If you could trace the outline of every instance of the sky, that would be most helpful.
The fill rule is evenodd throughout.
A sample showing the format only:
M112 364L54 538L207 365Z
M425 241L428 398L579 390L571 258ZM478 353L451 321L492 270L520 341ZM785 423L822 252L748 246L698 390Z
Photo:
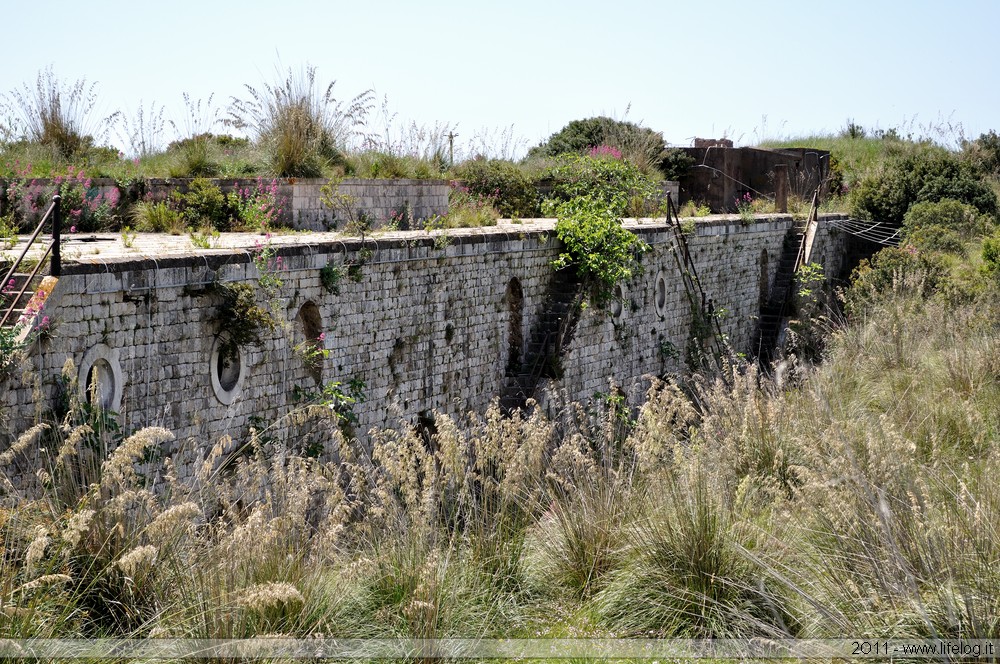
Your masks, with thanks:
M670 145L689 145L695 137L729 137L742 146L767 138L792 138L840 131L848 122L952 141L1000 128L1000 51L995 47L1000 2L985 0L883 2L879 0L833 2L696 0L675 1L509 0L504 3L444 0L355 2L176 0L166 3L126 1L91 2L2 0L6 24L0 42L0 94L33 85L40 71L49 66L61 81L94 83L100 112L120 111L134 120L137 109L164 108L164 116L185 126L183 93L207 106L209 98L222 116L233 98L247 98L246 84L260 89L310 65L322 87L335 80L334 96L347 100L369 89L386 105L390 122L376 113L369 117L370 130L396 135L412 123L426 129L447 126L457 134L456 149L521 154L573 120L602 115L633 121L661 132ZM168 125L165 140L175 137Z

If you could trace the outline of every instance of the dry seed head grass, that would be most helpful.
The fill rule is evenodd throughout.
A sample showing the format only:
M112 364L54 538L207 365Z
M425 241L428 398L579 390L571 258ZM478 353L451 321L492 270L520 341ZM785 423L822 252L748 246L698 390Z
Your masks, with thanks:
M250 586L241 592L237 600L239 606L258 613L266 613L271 611L284 609L297 611L304 605L304 597L294 585L286 582L273 582Z
M146 576L152 569L156 562L159 555L159 550L154 545L144 545L134 548L123 555L113 564L125 575L130 578L136 579Z
M760 497L766 501L790 496L799 482L801 455L791 430L792 411L769 378L762 377L753 365L742 371L732 370L728 382L720 380L709 382L702 380L694 383L695 398L704 414L695 437L695 453L707 464L714 467L724 489L732 495L742 483L744 493L761 491ZM746 481L756 483L755 487L747 486Z
M232 449L233 443L231 436L225 434L217 440L199 467L196 477L201 485L209 485L223 456ZM255 432L251 431L251 436L256 436Z
M572 494L578 486L588 483L599 478L599 463L594 459L589 442L580 432L575 432L564 437L552 455L550 464L546 474L546 478L552 486L566 495Z
M19 436L18 438L10 448L0 455L0 468L5 467L11 464L15 458L24 453L31 447L36 445L41 438L42 434L50 429L50 425L45 423L41 423L33 426Z
M647 394L647 400L640 409L635 428L627 439L628 444L636 456L641 472L648 473L670 464L680 447L687 443L690 433L690 429L698 420L697 413L691 402L676 384L653 379Z
M166 442L174 440L174 434L166 429L159 427L147 427L130 436L112 453L102 466L102 472L101 485L103 489L122 488L133 486L137 478L133 465L136 460L140 459L152 448L157 447Z
M73 427L73 428L63 442L59 449L55 462L56 468L66 468L72 457L78 456L81 442L88 436L94 434L93 428L86 424Z
M387 521L386 526L425 528L435 523L437 514L434 498L439 495L437 483L440 476L433 457L416 431L411 426L399 432L387 430L375 431L372 436L373 458L380 472L376 477L375 497Z
M992 332L979 321L979 313L951 315L947 326L939 323L947 313L935 301L915 303L890 297L862 323L837 336L829 362L812 375L803 390L788 398L798 412L791 430L803 460L796 502L788 504L793 534L787 541L787 564L799 589L813 607L804 623L814 634L893 630L920 635L947 632L957 621L967 625L984 624L999 613L992 589L997 582L988 560L996 560L996 484L984 479L993 452L983 438L989 428L985 416L996 402L996 389L975 364L989 365Z
M92 521L96 514L96 510L84 508L76 512L70 517L62 534L62 539L68 544L71 549L75 548L80 542L83 537L89 532Z
M40 525L35 527L35 533L33 538L27 549L25 557L25 573L28 578L33 578L39 565L43 559L51 541L47 528Z
M168 507L146 526L145 535L152 542L158 545L162 545L182 539L192 534L194 526L194 520L202 515L202 510L195 502L189 501Z
M411 637L422 638L435 638L439 619L440 604L445 598L441 597L441 588L443 584L443 577L447 568L447 561L442 562L442 557L438 549L433 549L428 555L420 570L417 584L414 589L409 603L404 607L403 611L408 623Z
M57 573L59 574L52 574L44 575L24 584L18 588L18 592L23 593L28 593L35 590L45 589L55 586L62 586L72 582L72 577L66 574Z
M144 527L147 517L158 512L160 508L160 500L155 494L147 489L127 489L116 494L109 499L100 502L99 516L106 522L112 522L124 526L125 521L131 524L138 523L140 527Z

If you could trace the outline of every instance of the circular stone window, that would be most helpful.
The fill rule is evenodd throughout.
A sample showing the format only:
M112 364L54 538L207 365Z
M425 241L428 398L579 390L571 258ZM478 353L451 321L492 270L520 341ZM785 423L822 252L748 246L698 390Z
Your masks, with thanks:
M85 353L78 374L78 383L81 396L90 405L116 412L120 409L124 382L119 360L119 351L104 344L99 344Z
M318 386L322 381L324 362L324 336L322 318L317 305L311 301L306 301L300 309L295 320L295 336L296 342L294 348L300 352L306 369Z
M665 272L661 270L657 273L654 285L654 307L657 314L662 317L665 316L668 286Z
M625 289L623 285L619 283L614 287L610 304L610 311L614 320L619 321L621 320L624 310L624 306L626 295Z
M240 396L242 384L245 374L245 357L242 349L237 346L227 348L226 338L219 336L214 339L211 353L210 368L212 386L218 400L225 405L230 405Z

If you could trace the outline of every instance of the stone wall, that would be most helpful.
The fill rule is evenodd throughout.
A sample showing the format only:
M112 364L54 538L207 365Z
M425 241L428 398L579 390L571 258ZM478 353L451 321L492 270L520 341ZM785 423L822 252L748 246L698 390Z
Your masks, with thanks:
M775 192L774 173L775 165L786 166L790 193L809 202L815 190L829 178L830 153L822 150L799 148L770 150L755 148L718 147L710 145L705 147L681 148L696 163L680 180L680 204L690 201L708 205L714 213L736 212L736 201L747 193L754 199L764 195L773 197Z
M410 179L344 179L336 184L337 203L332 209L321 202L321 188L331 181L323 179L279 178L275 179L233 179L221 178L212 180L224 192L276 185L278 199L283 201L282 223L295 229L326 230L342 227L349 221L364 215L375 229L401 221L418 227L421 221L447 213L450 188L447 181ZM89 178L88 198L100 197L105 200L137 200L148 196L156 200L166 200L175 191L186 192L192 180L183 178L153 178L122 187L110 178ZM27 192L55 192L53 181L39 178L24 182ZM0 217L8 212L9 205L6 193L12 181L0 179Z
M116 411L124 432L155 425L173 430L179 442L171 452L192 461L227 434L241 441L249 426L280 422L271 432L293 433L296 390L314 390L331 381L362 381L365 401L355 405L358 432L416 422L429 411L483 411L501 390L511 335L526 340L541 311L559 248L548 223L453 232L446 241L423 232L402 233L365 242L348 238L282 247L282 285L270 296L258 287L258 304L270 307L282 322L257 345L242 349L238 378L218 362L219 296L213 282L257 282L258 272L246 253L207 252L175 257L104 259L67 264L45 311L55 322L52 333L32 346L28 364L0 388L8 432L20 432L34 423L37 412L59 403L60 371L69 357L79 393L89 383L100 385L105 405ZM672 249L673 235L664 223L631 224L653 249L643 257L641 273L623 288L624 307L586 309L563 358L564 378L554 386L572 400L587 400L616 381L636 403L646 388L643 375L682 372L693 320ZM749 348L763 287L773 279L791 217L774 215L746 226L731 218L700 222L688 241L704 290L721 316L723 329L737 351ZM830 276L840 272L846 238L821 222L814 255ZM328 356L316 367L294 349L319 329ZM515 279L523 292L521 331L510 329L515 317L503 295ZM341 275L333 292L323 286L321 275L335 266Z

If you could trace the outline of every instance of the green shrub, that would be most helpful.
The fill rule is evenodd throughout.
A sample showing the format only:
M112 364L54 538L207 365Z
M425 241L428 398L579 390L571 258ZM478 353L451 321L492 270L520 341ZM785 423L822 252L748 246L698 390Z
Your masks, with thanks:
M994 215L998 212L997 195L979 176L974 167L950 154L927 153L923 154L910 154L898 159L888 161L881 169L863 178L851 194L851 211L856 217L897 225L902 223L907 212L913 204L926 201L935 202L945 199L952 199L972 206L982 213Z
M229 112L229 123L236 127L248 129L256 140L267 152L269 167L275 175L285 177L319 177L326 167L342 158L342 153L372 107L372 91L362 92L345 105L334 98L332 81L325 89L317 88L315 67L308 66L296 75L290 68L285 79L272 84L267 83L259 90L249 85L245 86L251 96L246 100L234 100Z
M898 248L888 247L878 252L871 258L862 261L852 274L850 287L844 294L845 311L850 315L860 314L871 304L877 302L882 295L889 292L914 293L922 297L930 294L935 290L947 271L945 263L939 254L931 252L920 252L913 248Z
M682 218L699 217L704 217L710 215L711 211L708 205L703 202L696 202L692 200L689 200L682 206L678 212L678 216Z
M339 266L329 263L320 269L320 281L325 291L338 296L341 292L341 283L344 276L344 272Z
M425 225L425 230L436 230L450 228L472 228L496 225L498 219L500 215L492 204L492 198L473 194L463 187L452 189L449 195L449 209L446 215L429 220Z
M980 213L974 207L952 199L943 199L936 202L926 201L913 204L905 215L903 225L903 234L909 244L923 251L935 251L965 255L965 242L976 236L987 232L992 228L992 223L988 216Z
M0 250L7 250L13 248L16 244L18 240L18 233L19 229L13 212L6 215L0 216Z
M580 197L586 197L605 205L613 216L620 217L630 212L639 212L638 216L647 209L653 210L660 205L659 193L655 184L634 165L627 161L605 157L594 157L574 155L562 155L550 173L553 181L551 200L543 203L543 213L550 214L558 204Z
M679 149L667 149L664 153L660 166L660 169L667 180L677 180L686 175L691 168L695 165L696 161L693 157L688 156L687 153Z
M552 264L557 270L574 266L580 279L589 284L594 298L600 304L608 301L617 283L633 278L638 263L637 254L649 248L637 236L622 226L621 217L656 200L656 186L631 163L613 158L563 155L552 172L554 181L552 197L542 203L543 214L557 216L556 235L564 245L564 250Z
M187 225L184 215L165 201L140 201L133 206L129 213L136 231L142 232L167 233L174 235L181 235L185 230Z
M211 135L205 134L187 139L171 145L173 149L167 150L175 156L169 166L168 170L170 177L209 177L218 175L219 167L213 157L209 139Z
M509 218L533 218L540 214L538 191L534 183L522 169L511 162L500 160L473 160L461 164L455 171L457 177L463 180L470 194L491 199L493 206L502 217Z
M288 199L280 194L277 180L272 179L269 183L259 176L255 185L230 191L226 197L226 202L231 215L231 229L236 230L249 230L266 232L271 228L282 224Z
M552 157L570 153L582 153L591 148L603 145L620 146L613 139L638 134L657 140L662 151L663 139L662 135L648 128L641 127L631 122L617 120L603 116L572 121L541 144L529 150L529 156Z
M85 153L94 146L95 142L105 138L118 113L104 118L95 117L94 110L97 100L94 82L88 86L84 78L68 86L57 78L50 66L38 74L34 90L26 85L0 97L0 139L11 139L22 138L35 143L54 147L62 157L69 158Z
M987 217L979 213L975 207L953 199L946 198L936 202L926 201L916 203L911 206L904 217L904 233L909 234L931 226L941 226L952 231L961 237L966 239L988 231L991 223Z
M189 184L187 193L175 195L184 212L184 216L192 223L207 224L219 230L230 230L232 212L225 196L215 183L205 178L196 178Z
M613 149L619 157L634 164L640 171L654 179L676 179L685 174L695 161L682 151L674 149L665 149L665 142L662 133L630 122L602 116L572 121L562 129L554 134L544 143L529 150L529 158L555 157L566 154L586 154L591 151Z
M260 156L248 139L224 134L220 135L204 132L170 143L164 153L143 160L144 165L152 166L157 171L176 178L199 177L214 177L237 178L255 174L261 170Z
M582 196L560 204L556 209L558 218L555 230L557 236L565 247L553 264L556 269L574 267L581 280L590 284L593 297L600 304L609 300L617 283L631 279L634 275L638 265L636 254L649 248L635 234L623 227L621 221L604 202L594 197Z
M19 331L16 327L0 327L0 379L5 379L13 374L15 368L20 360L25 344L17 338ZM0 297L0 304L7 305L8 303L4 301L3 297Z
M54 185L42 187L31 184L23 193L40 216L49 206L55 193L59 194L62 200L60 204L64 227L71 232L90 232L111 230L118 222L120 191L115 187L105 193L92 184L92 180L81 170L69 165L65 175L59 175L54 178Z
M905 230L906 239L909 244L921 251L953 253L961 255L965 255L965 246L962 237L952 228L939 224L929 224L913 229Z
M217 313L222 341L219 354L228 361L238 357L240 347L262 343L262 333L275 329L277 321L268 309L257 305L256 300L257 291L252 283L218 283L213 286L215 291L222 299Z
M993 129L988 132L981 134L976 140L965 144L963 148L963 152L968 161L981 172L986 175L1000 176L1000 136Z
M405 178L413 177L415 173L411 170L409 161L404 157L383 152L373 151L367 151L346 159L348 173L360 178L384 179Z
M990 272L996 274L1000 274L1000 236L995 236L984 239L982 247L982 256L986 269Z

